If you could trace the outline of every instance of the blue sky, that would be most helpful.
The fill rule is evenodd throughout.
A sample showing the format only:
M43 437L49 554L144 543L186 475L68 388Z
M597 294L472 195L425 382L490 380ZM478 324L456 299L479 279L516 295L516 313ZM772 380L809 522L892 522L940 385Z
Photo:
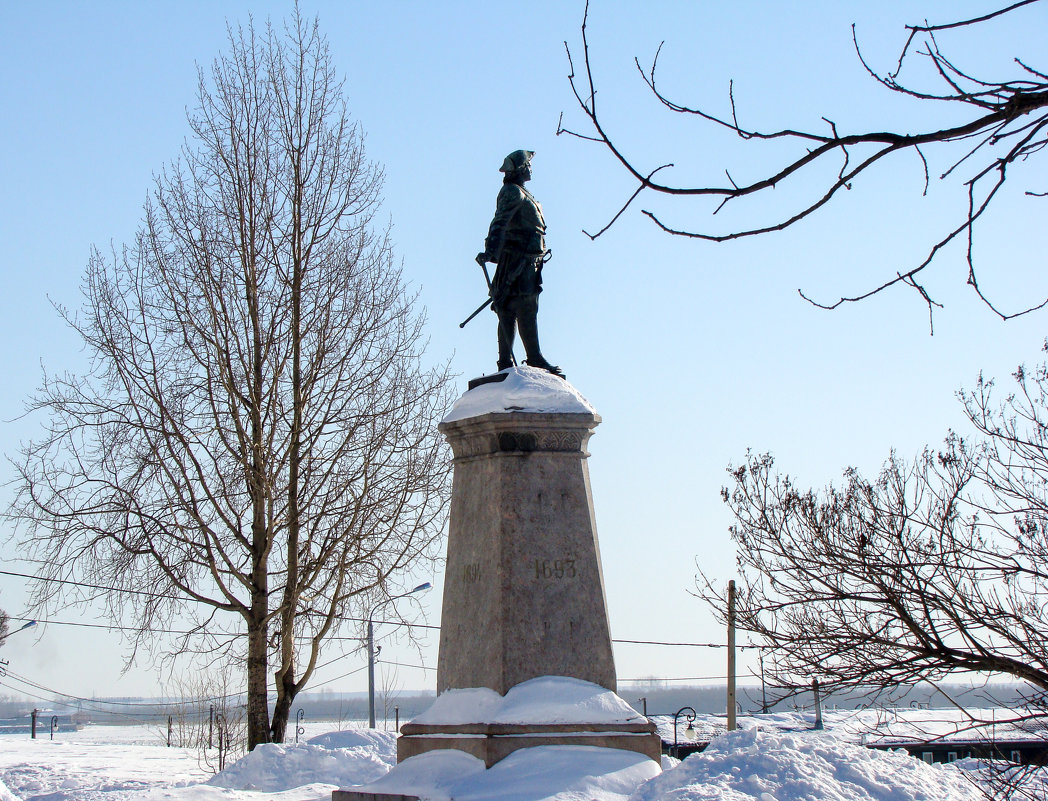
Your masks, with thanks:
M825 485L851 464L873 473L893 447L908 456L964 422L953 394L983 371L1004 381L1019 362L1037 360L1047 312L1002 324L966 288L962 249L948 249L926 280L944 306L929 337L926 309L915 293L899 290L835 312L818 311L797 298L798 286L821 299L851 294L914 264L964 208L958 181L934 182L924 198L921 166L913 156L896 157L816 216L785 233L724 245L669 239L633 210L596 243L581 233L601 227L633 189L604 150L556 132L558 118L585 132L568 86L564 39L578 52L582 2L489 3L313 2L301 5L305 15L318 14L372 157L386 167L385 206L406 274L428 309L431 358L451 358L462 380L495 368L495 325L486 313L461 331L457 325L484 297L483 279L474 263L494 207L503 155L519 147L535 150L533 191L544 206L554 258L546 269L539 324L544 350L604 417L590 445L590 466L614 637L625 639L723 641L708 611L691 596L697 562L724 582L733 576L728 514L719 497L726 466L750 449L774 452L781 467L808 484ZM78 306L80 279L91 247L130 240L155 173L179 154L196 88L196 69L224 50L226 22L281 20L291 4L231 2L1 4L3 188L0 192L0 254L5 290L0 301L5 383L0 398L0 450L10 454L39 428L38 419L15 419L40 378L41 361L51 370L81 369L83 354L50 305ZM662 40L665 89L683 101L725 113L730 78L743 121L756 127L820 127L824 115L846 132L871 127L913 130L937 123L925 106L899 99L867 78L851 47L851 22L875 65L892 67L908 21L946 21L987 11L986 2L797 2L595 2L590 9L590 41L604 120L642 167L673 161L680 182L755 177L780 155L661 113L636 76L631 58L649 59ZM117 679L122 645L109 634L53 626L12 639L2 656L44 685L73 694L151 693L157 680L144 668ZM1033 161L995 210L977 241L982 285L1010 308L1048 295L1042 245L1022 233L1040 225L1045 200L1020 202L1022 190L1045 191L1044 171ZM1037 6L974 37L964 32L941 43L967 68L1005 75L1013 55L1038 63L1048 11ZM620 645L616 652L621 678L723 676L722 652ZM763 200L709 218L709 206L651 198L636 205L663 211L669 223L712 228L772 212ZM435 636L418 653L391 637L383 654L405 664L436 664ZM20 615L22 581L0 577L0 605ZM397 681L406 688L432 687L434 674L400 667ZM357 652L318 675L321 683L363 664ZM425 602L431 623L439 622L440 573ZM0 544L3 569L19 571L13 542ZM366 686L363 672L328 686L352 691ZM796 188L801 195L820 188L815 174ZM791 189L782 187L772 201L789 202Z

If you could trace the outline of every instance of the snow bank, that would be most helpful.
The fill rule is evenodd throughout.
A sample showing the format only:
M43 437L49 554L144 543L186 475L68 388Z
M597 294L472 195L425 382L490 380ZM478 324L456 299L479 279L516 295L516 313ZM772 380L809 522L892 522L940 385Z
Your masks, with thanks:
M481 760L457 750L432 751L406 760L385 777L361 789L371 792L396 793L421 796L429 801L488 801L495 798L504 801L626 801L634 789L660 772L658 764L640 754L621 750L588 746L541 746L516 751L486 771Z
M492 689L483 687L481 688L453 689L442 692L427 710L413 719L411 723L454 725L489 722L496 716L504 698Z
M383 732L334 732L313 738L308 744L262 744L208 781L210 785L232 789L277 792L315 783L322 783L343 786L369 783L385 775L396 762L395 749L396 734Z
M369 729L350 729L328 732L312 737L306 741L308 744L333 749L372 748L384 759L391 759L395 762L397 733L367 728Z
M7 787L5 783L0 779L0 801L20 801Z
M472 779L466 787L456 787L453 792L454 801L489 801L496 798L500 801L615 801L626 801L638 786L658 775L661 769L658 763L638 753L617 749L586 746L540 746L514 752L488 770Z
M984 797L975 786L951 766L930 765L903 752L876 751L842 741L830 735L804 734L771 734L753 728L729 733L712 741L707 749L686 759L680 765L643 785L630 797L630 801L834 801L984 801Z
M444 749L429 752L407 759L399 764L385 776L361 788L369 792L420 796L430 801L449 801L451 788L461 784L468 786L471 779L486 770L482 760L458 750Z
M539 369L521 366L506 369L507 378L503 381L486 383L466 392L454 405L442 422L446 423L490 413L527 412L562 413L584 413L595 414L595 410L576 389L565 380Z
M31 740L27 735L0 735L0 781L8 794L0 793L0 799L46 799L50 801L96 801L102 798L124 800L145 797L145 789L161 786L168 788L195 785L209 777L198 763L199 755L196 749L165 747L165 740L157 736L157 730L147 727L100 727L93 730L56 732L54 741L47 736ZM108 739L104 735L107 728L113 733ZM151 739L152 745L140 744Z
M645 718L615 693L601 686L574 678L554 676L543 676L521 683L510 689L504 698L493 722L528 724L555 723L607 723L644 722Z
M431 707L411 722L418 724L441 725L479 723L519 724L604 723L612 724L644 722L644 717L613 692L596 684L569 677L547 676L529 680L515 686L503 697L490 688L473 688L446 691L439 696Z

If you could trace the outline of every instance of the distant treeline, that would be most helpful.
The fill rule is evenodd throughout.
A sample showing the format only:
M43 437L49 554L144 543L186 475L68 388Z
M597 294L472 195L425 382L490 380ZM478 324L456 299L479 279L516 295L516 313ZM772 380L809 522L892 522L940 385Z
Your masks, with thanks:
M968 685L939 685L941 689L923 683L916 686L856 689L845 691L821 692L823 709L855 709L864 707L923 706L934 708L954 706L952 702L970 708L1009 707L1022 704L1024 695L1028 696L1030 688L1017 684L992 684L976 687ZM646 698L648 715L673 714L683 706L690 706L700 713L723 714L726 710L726 686L684 687L663 686L656 683L651 685L636 684L619 688L619 695L640 711L642 707L641 698ZM791 692L769 688L763 694L760 684L737 687L736 699L743 714L767 712L780 712L814 708L813 692L809 689Z
M137 722L164 725L168 716L207 719L212 703L207 700L140 698L97 698L88 700L56 699L52 703L7 697L0 698L0 718L11 719L29 715L34 707L46 711L46 715L74 715L78 721L100 724L130 725ZM952 706L951 701L969 708L1010 707L1021 703L1023 687L1017 684L993 684L975 688L965 685L941 685L941 689L923 684L914 687L879 688L822 693L823 709L853 709L868 706ZM725 713L726 686L693 686L671 687L654 683L625 685L619 688L619 695L639 711L646 705L648 715L672 715L682 707L690 706L700 713ZM368 717L368 701L365 693L335 693L327 691L301 694L294 705L292 719L301 708L305 721L361 721ZM435 700L432 692L404 692L387 698L381 695L376 698L376 719L394 721L399 707L399 718L403 722L421 714ZM813 693L808 690L784 697L785 692L768 689L765 695L769 713L813 708ZM760 685L738 687L737 700L744 714L761 713L764 702ZM236 705L236 699L227 699L224 703Z
M176 719L207 720L213 708L217 711L224 705L235 707L243 702L238 699L172 699L139 697L97 698L82 700L57 698L49 702L9 697L0 698L0 719L28 718L34 708L41 710L41 720L54 714L65 716L72 715L78 722L108 725L132 725L136 723L165 726L169 715ZM297 698L292 711L292 719L302 710L306 721L330 720L335 721L367 720L368 714L368 700L365 693L324 693L304 693ZM408 720L426 710L434 701L435 693L404 693L387 699L380 694L376 699L376 718L395 720L398 706L401 721ZM288 727L293 740L293 728Z

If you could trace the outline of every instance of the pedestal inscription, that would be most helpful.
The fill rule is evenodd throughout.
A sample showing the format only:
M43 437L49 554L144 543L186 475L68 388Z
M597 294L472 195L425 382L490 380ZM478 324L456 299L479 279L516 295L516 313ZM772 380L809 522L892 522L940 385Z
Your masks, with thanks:
M590 413L493 412L440 425L456 456L437 680L439 690L488 686L502 694L523 681L545 675L570 676L615 690L616 680L585 448L599 417Z

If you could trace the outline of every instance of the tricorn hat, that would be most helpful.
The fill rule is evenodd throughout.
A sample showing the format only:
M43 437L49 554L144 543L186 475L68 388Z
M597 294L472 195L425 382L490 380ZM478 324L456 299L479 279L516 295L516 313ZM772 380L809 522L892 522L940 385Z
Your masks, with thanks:
M522 168L529 163L535 154L534 151L522 150L515 150L506 157L502 165L499 169L500 172L509 173L514 172Z

